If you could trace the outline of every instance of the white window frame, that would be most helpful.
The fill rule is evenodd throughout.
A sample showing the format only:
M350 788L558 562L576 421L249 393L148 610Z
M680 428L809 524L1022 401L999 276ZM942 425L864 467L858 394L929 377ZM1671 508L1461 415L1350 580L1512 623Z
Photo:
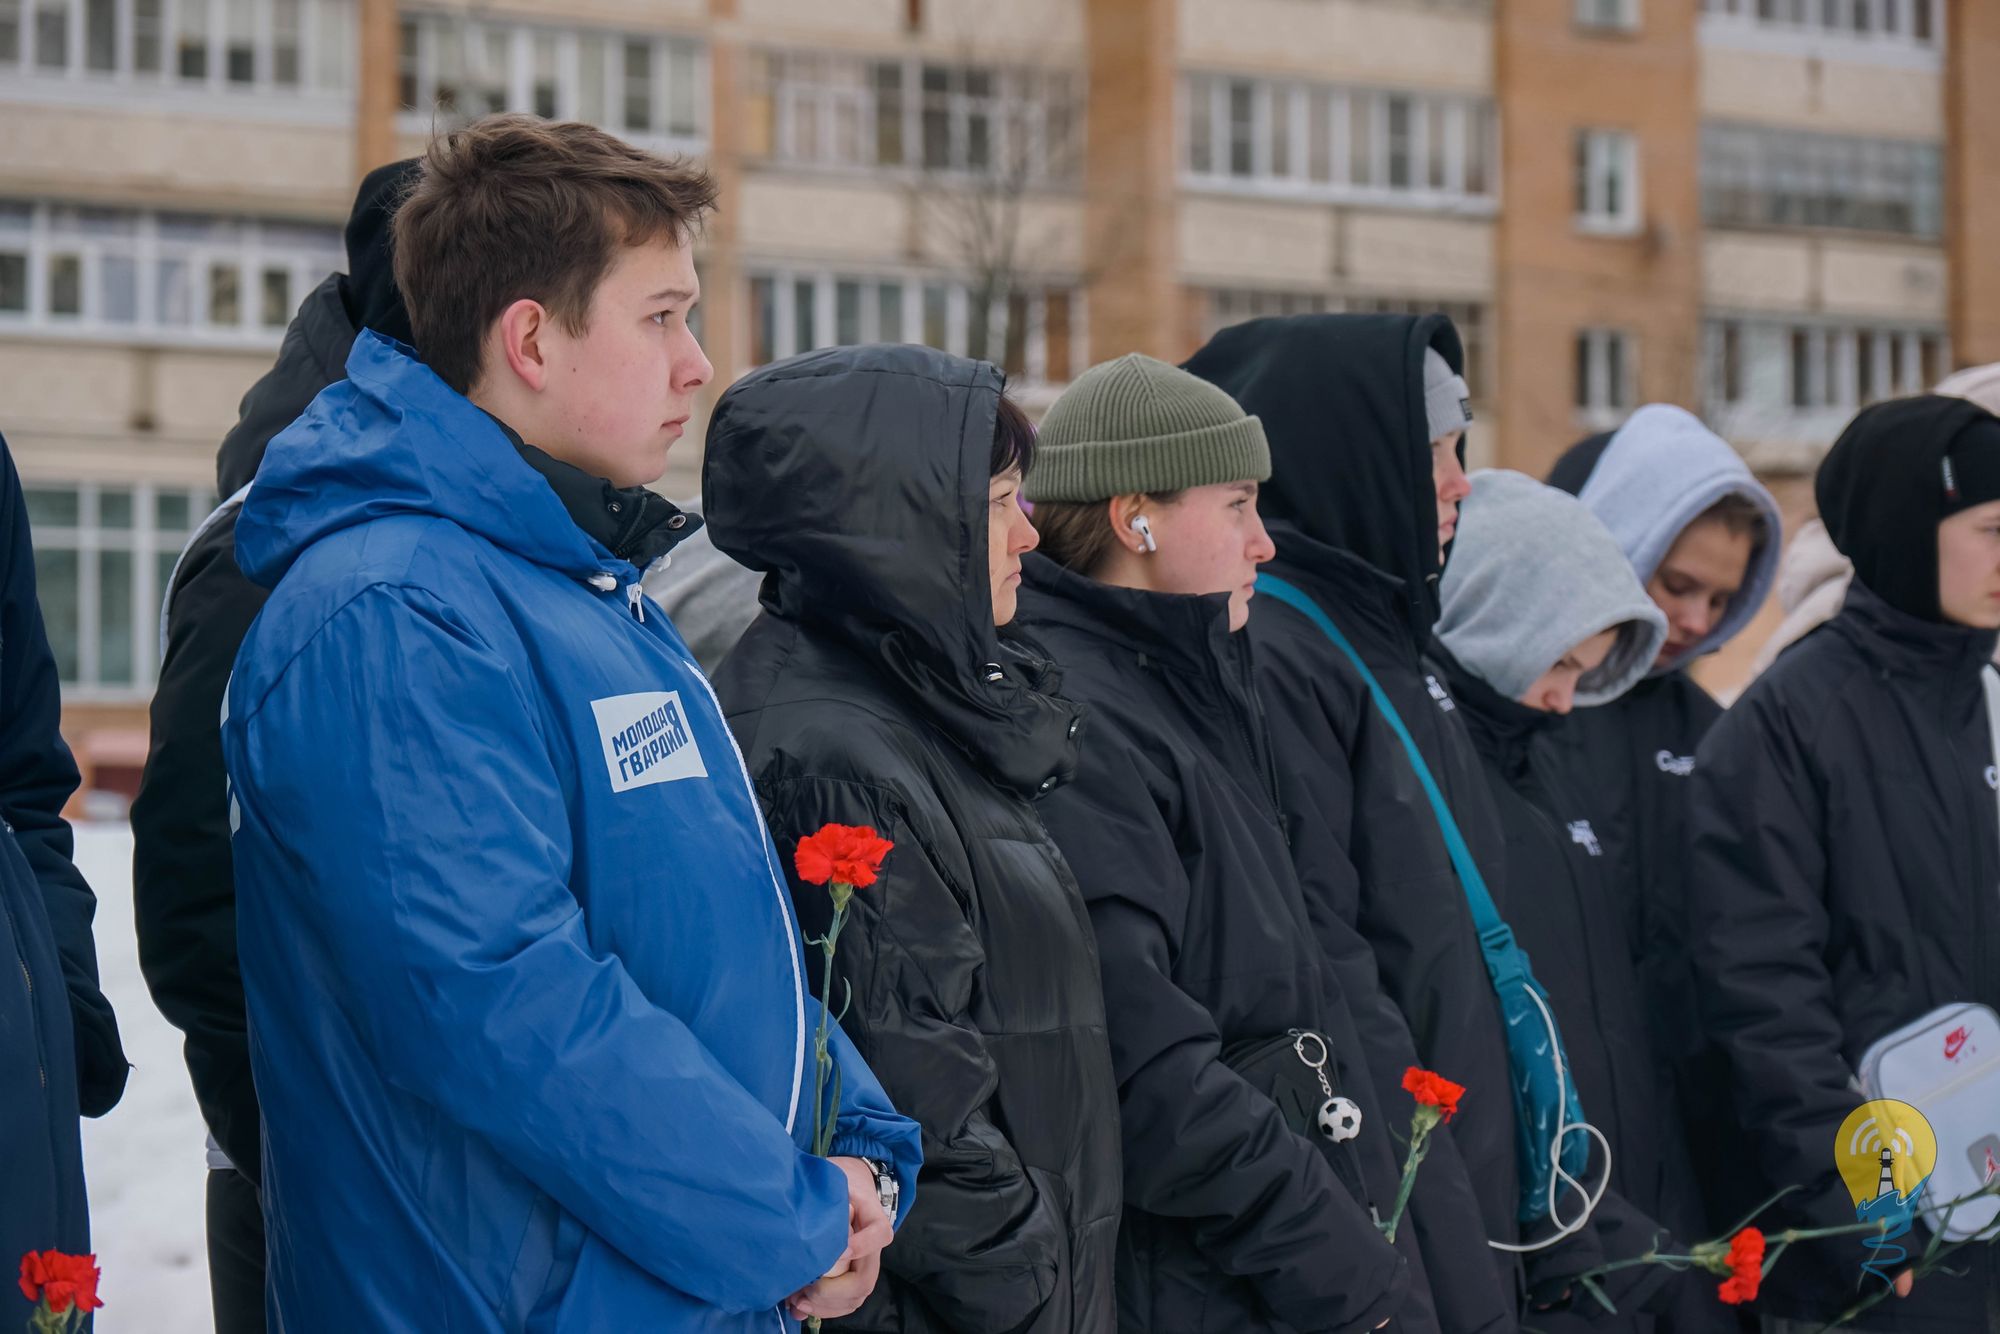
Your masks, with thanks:
M130 228L124 236L102 236L68 225L78 207L53 201L0 200L0 206L28 205L25 227L9 213L0 214L0 253L26 257L26 311L0 311L0 339L21 334L38 339L68 337L142 345L276 348L303 299L331 274L345 268L345 251L338 228L222 216L191 216L189 223L209 222L212 234L205 238L179 239L158 213L142 210L102 210ZM106 314L105 267L114 258L132 263L136 286L133 320L113 320ZM56 257L75 255L80 261L81 311L73 316L53 312L49 278ZM235 271L238 309L236 321L225 325L210 319L208 269L220 265ZM161 286L169 264L184 265L188 322L169 322L160 307ZM282 322L268 325L261 320L263 277L267 270L286 274L288 307Z
M555 94L557 119L583 119L580 70L585 38L600 42L603 64L600 74L606 114L598 125L645 148L664 153L706 152L710 112L710 65L708 43L687 34L560 26L437 10L405 9L399 13L398 76L412 82L416 105L399 111L398 129L407 134L426 134L436 125L460 123L486 111L459 105L449 112L437 110L436 101L445 55L455 55L465 91L484 85L472 75L484 65L487 37L498 35L507 55L499 83L505 88L503 111L535 115L536 42L553 40L555 48ZM647 80L651 125L630 129L625 120L627 45L644 44L651 52ZM414 60L404 58L404 42L414 32ZM691 113L678 125L672 119L677 104Z
M1574 22L1580 28L1590 31L1637 32L1641 26L1640 0L1574 0Z
M1701 204L1705 224L1720 228L1829 230L1934 240L1942 235L1944 198L1944 149L1933 141L1869 138L1747 123L1717 121L1702 125ZM1908 226L1876 225L1861 214L1890 205L1906 213ZM1813 209L1835 204L1846 216L1811 216Z
M111 69L92 68L85 33L91 0L54 0L66 8L64 60L55 68L42 65L35 9L47 0L20 0L15 60L0 60L0 85L8 100L71 106L128 105L240 117L254 105L256 117L290 123L344 123L352 120L359 0L297 0L297 81L281 83L275 79L276 41L273 0L253 0L252 80L244 82L228 79L230 0L157 0L157 69L139 69L135 23L143 0L108 0L114 21ZM205 15L205 43L203 75L186 79L179 74L178 43L181 15L191 12Z
M1947 36L1948 0L1841 0L1829 24L1827 9L1817 0L1779 3L1767 17L1759 0L1703 0L1698 32L1702 43L1766 54L1888 65L1919 70L1938 70ZM1853 4L1866 3L1868 18L1865 30L1853 24Z
M1604 236L1632 236L1642 230L1643 218L1641 156L1638 136L1620 129L1586 128L1576 131L1575 148L1577 172L1575 225L1580 232Z
M1703 387L1705 414L1731 437L1815 440L1823 446L1867 402L1923 392L1952 365L1950 341L1944 326L1787 317L1761 313L1709 313L1703 325L1708 355ZM1741 392L1732 400L1724 390L1730 372L1724 361L1725 329L1734 327L1740 364L1735 373ZM1869 379L1873 392L1864 403L1860 359L1863 347L1870 349ZM1930 346L1930 374L1925 373L1925 345Z
M973 299L966 281L935 272L752 264L746 273L745 336L740 352L745 365L765 364L754 342L758 283L772 284L771 361L837 344L838 286L851 283L861 286L859 343L882 341L879 293L886 284L900 287L901 343L924 344L926 289L943 289L946 297L946 336L941 350L960 356L973 355L968 321ZM990 313L985 360L1003 366L1009 296L1025 296L1027 324L1023 340L1023 367L1017 383L1028 389L1054 388L1058 383L1049 375L1048 296L1053 292L1066 293L1070 312L1070 374L1078 374L1089 365L1086 303L1082 286L1066 281L1023 279L1012 293L1001 295ZM798 288L812 290L812 328L810 344L799 338Z
M1638 339L1628 330L1604 327L1578 329L1572 362L1581 361L1582 382L1575 387L1575 405L1578 424L1588 429L1608 429L1617 426L1636 406L1638 391Z
M1179 160L1182 187L1194 191L1489 215L1498 208L1498 117L1490 99L1407 89L1383 89L1268 79L1211 71L1194 71L1181 78L1178 93ZM1408 109L1406 183L1391 185L1389 118L1392 103ZM1250 150L1246 171L1236 171L1234 95L1248 87ZM1310 145L1322 134L1327 147L1328 180L1314 179ZM1365 114L1366 140L1359 159L1353 139L1357 110ZM1443 184L1432 183L1432 148L1441 147ZM1202 161L1193 127L1202 126L1210 152ZM1483 175L1484 190L1469 189L1468 181ZM1442 145L1430 143L1435 126L1442 126ZM1316 108L1325 118L1315 126Z
M214 502L207 488L146 481L123 484L29 476L22 481L25 491L74 491L78 499L78 521L73 526L34 522L32 543L44 568L51 550L75 552L77 560L77 677L61 684L66 701L119 702L148 698L157 680L160 612L165 592L161 573L162 557L177 557ZM131 553L133 571L131 624L133 680L129 683L102 681L103 655L100 620L103 592L102 559L106 552ZM106 492L129 493L133 503L133 526L121 529L102 524L102 498ZM158 524L156 500L164 493L188 496L187 528L162 529Z

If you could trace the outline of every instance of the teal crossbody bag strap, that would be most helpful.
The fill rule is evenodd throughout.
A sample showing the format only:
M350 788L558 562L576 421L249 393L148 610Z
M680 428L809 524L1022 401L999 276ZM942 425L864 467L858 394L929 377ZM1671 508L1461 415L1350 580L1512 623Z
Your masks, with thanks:
M1318 605L1300 589L1272 574L1259 574L1255 589L1304 614L1353 665L1368 689L1380 714L1399 738L1431 807L1448 853L1463 888L1479 939L1489 976L1497 984L1510 975L1519 976L1519 952L1510 927L1501 918L1463 836L1417 744L1382 686L1348 639Z

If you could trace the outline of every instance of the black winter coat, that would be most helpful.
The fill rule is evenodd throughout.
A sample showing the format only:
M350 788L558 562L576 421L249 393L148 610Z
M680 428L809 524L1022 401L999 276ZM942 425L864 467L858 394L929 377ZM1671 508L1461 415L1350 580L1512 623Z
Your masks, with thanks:
M118 1101L128 1071L112 1010L99 989L91 924L96 900L72 861L73 836L61 813L80 778L60 731L60 684L37 599L33 550L24 497L11 455L0 438L0 1147L0 1257L11 1266L28 1250L89 1251L89 1232L78 1115L101 1115Z
M895 843L876 884L857 894L834 964L854 1000L842 1023L899 1110L921 1122L925 1159L913 1209L885 1258L886 1276L873 1298L837 1328L898 1331L1114 1330L1113 1255L1120 1201L1117 1097L1090 924L1074 879L1036 813L1037 796L1073 771L1082 712L1057 692L1057 674L1034 654L995 636L986 566L987 471L1001 379L991 367L918 348L860 348L813 354L752 373L723 396L710 431L704 476L707 519L717 548L768 574L761 613L718 672L717 689L787 864L798 839L829 821L870 825ZM819 935L830 916L825 890L792 884L805 933Z
M1384 1120L1336 981L1314 945L1309 916L1287 853L1270 752L1256 700L1246 637L1227 633L1226 598L1180 598L1106 587L1030 555L1020 621L1065 663L1067 687L1094 712L1076 781L1048 797L1044 815L1082 884L1099 944L1124 1133L1126 1205L1117 1266L1122 1329L1172 1334L1251 1330L1368 1330L1403 1307L1411 1266L1377 1233L1366 1204L1391 1205L1395 1173ZM1357 1200L1315 1143L1289 1129L1276 1102L1231 1069L1224 1054L1301 1027L1319 1031L1334 1047L1335 1079L1363 1109L1359 1151L1363 1196L1387 1188L1382 1199ZM1418 1291L1417 1328L1430 1323Z
M1506 846L1501 885L1508 920L1546 991L1562 1037L1585 1118L1606 1136L1612 1150L1610 1190L1594 1221L1608 1257L1641 1253L1658 1228L1684 1242L1706 1238L1698 1193L1669 1073L1660 1064L1651 1041L1643 976L1632 961L1618 892L1611 880L1625 860L1591 818L1586 775L1546 746L1546 733L1565 720L1505 698L1438 648L1439 662L1481 755L1499 813ZM1686 1275L1645 1285L1643 1299L1621 1299L1619 1317L1594 1317L1594 1329L1727 1330L1734 1323L1716 1300L1708 1275ZM1604 1172L1603 1154L1594 1146L1586 1179L1594 1188ZM1639 1306L1672 1309L1657 1322Z
M1417 1062L1471 1090L1420 1176L1413 1217L1432 1275L1440 1322L1447 1331L1510 1325L1524 1280L1518 1259L1486 1248L1486 1239L1519 1240L1514 1118L1504 1031L1464 894L1415 772L1351 664L1304 615L1268 597L1254 600L1249 628L1297 864L1321 942L1349 990L1377 1082L1403 1121L1400 1070ZM1302 589L1338 624L1383 686L1417 742L1481 867L1498 866L1502 842L1484 775L1450 697L1422 657L1438 613L1435 499L1421 389L1423 351L1434 346L1455 367L1462 359L1456 334L1444 317L1317 316L1257 321L1222 332L1187 367L1227 390L1265 423L1274 471L1259 496L1279 555L1265 570ZM1595 1261L1580 1239L1561 1248L1570 1273ZM1495 1285L1469 1277L1479 1256L1495 1266Z
M261 1181L259 1110L251 1074L244 998L236 945L235 895L219 723L223 695L239 647L270 592L248 580L235 563L234 535L241 495L271 438L297 418L323 387L345 378L345 360L356 333L341 299L339 274L310 293L291 324L274 366L245 394L236 426L218 451L218 474L227 502L200 527L176 566L167 599L165 653L151 707L151 746L133 811L135 916L141 966L156 1006L185 1036L184 1055L206 1126L232 1164L253 1182Z
M1891 607L1857 580L1840 615L1783 654L1708 733L1695 766L1691 886L1694 949L1707 1028L1728 1057L1741 1131L1756 1153L1759 1192L1790 1184L1809 1188L1781 1205L1779 1215L1821 1225L1852 1224L1855 1210L1834 1169L1833 1144L1841 1122L1863 1099L1850 1082L1861 1056L1876 1039L1944 1004L1975 1001L2000 1008L2000 833L1996 833L1992 752L1979 672L1994 651L1995 634L1920 620ZM1938 1333L2000 1329L2000 1255L1988 1244L1960 1252L1964 1278L1938 1273L1919 1282L1910 1300L1888 1299L1861 1318L1863 1328ZM1865 1247L1848 1237L1792 1249L1765 1283L1762 1308L1801 1319L1829 1318L1854 1297Z

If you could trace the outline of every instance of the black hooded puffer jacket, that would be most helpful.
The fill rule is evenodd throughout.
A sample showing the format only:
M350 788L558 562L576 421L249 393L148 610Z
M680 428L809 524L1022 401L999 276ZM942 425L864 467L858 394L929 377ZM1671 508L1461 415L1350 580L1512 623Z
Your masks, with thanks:
M1393 1314L1411 1329L1436 1329L1420 1279L1409 1301L1410 1267L1377 1233L1366 1206L1391 1207L1399 1163L1387 1134L1394 1120L1376 1094L1338 984L1315 947L1305 900L1289 862L1263 719L1256 702L1246 635L1228 633L1225 597L1178 597L1107 586L1032 555L1025 560L1020 622L1064 662L1069 689L1092 710L1092 729L1075 782L1050 795L1043 814L1082 883L1099 944L1123 1121L1127 1204L1119 1251L1120 1327L1135 1334L1213 1334L1243 1330L1366 1330ZM1229 1056L1302 1028L1323 1033L1332 1047L1333 1083L1363 1109L1362 1137L1333 1148L1353 1175L1346 1187L1319 1145L1291 1131L1271 1097L1236 1073Z
M1857 416L1823 464L1817 485L1822 518L1858 571L1842 612L1782 655L1713 727L1699 749L1693 778L1692 939L1707 1031L1728 1057L1738 1123L1756 1158L1759 1193L1804 1186L1778 1208L1779 1222L1851 1226L1856 1211L1835 1170L1834 1143L1844 1118L1864 1100L1853 1084L1857 1064L1875 1040L1943 1005L1975 1001L2000 1009L2000 831L1996 831L1996 774L1981 675L1994 650L1996 633L1943 622L1935 610L1937 526L1943 512L1941 458L1962 448L2000 450L2000 421L1968 401L1926 397L1881 404ZM1855 1322L1864 1329L1937 1333L2000 1329L2000 1255L1992 1244L1960 1251L1953 1268L1918 1281L1909 1300L1887 1299ZM1792 1248L1764 1284L1761 1309L1802 1320L1829 1319L1856 1297L1866 1245L1843 1237ZM1914 604L1929 594L1922 611L1893 605L1867 582L1873 576ZM1921 1223L1907 1248L1927 1240Z
M1035 800L1074 771L1083 712L1059 694L1057 673L1033 651L1000 637L993 626L986 543L988 471L1002 378L992 367L916 347L859 347L813 353L752 372L722 396L709 431L702 491L716 548L766 574L761 613L718 672L716 687L787 865L798 840L828 822L872 826L895 844L876 884L858 893L834 965L854 998L843 1025L899 1110L922 1123L925 1160L914 1207L885 1259L885 1279L868 1302L838 1328L877 1331L1109 1331L1115 1328L1113 1256L1121 1199L1117 1096L1090 924L1074 879L1036 814ZM808 936L823 932L830 912L825 890L793 882L795 901Z
M1377 1084L1395 1107L1402 1066L1420 1063L1471 1089L1450 1129L1455 1148L1441 1143L1420 1175L1414 1215L1428 1269L1454 1281L1435 1285L1442 1327L1469 1330L1511 1320L1524 1283L1520 1261L1485 1244L1519 1239L1514 1120L1504 1030L1466 901L1425 795L1398 738L1381 722L1362 679L1305 615L1261 595L1253 603L1249 629L1297 864L1320 937L1352 998ZM1339 625L1380 682L1415 739L1482 869L1500 867L1505 843L1478 754L1436 669L1424 659L1438 614L1435 494L1422 395L1424 350L1434 347L1455 370L1463 363L1458 337L1446 318L1340 315L1257 320L1221 331L1186 367L1225 389L1264 423L1274 467L1258 498L1279 554L1264 570L1302 589ZM1565 1248L1572 1272L1591 1263L1579 1238ZM1477 1259L1497 1269L1497 1286L1473 1279ZM1462 1205L1468 1189L1476 1196L1476 1215Z

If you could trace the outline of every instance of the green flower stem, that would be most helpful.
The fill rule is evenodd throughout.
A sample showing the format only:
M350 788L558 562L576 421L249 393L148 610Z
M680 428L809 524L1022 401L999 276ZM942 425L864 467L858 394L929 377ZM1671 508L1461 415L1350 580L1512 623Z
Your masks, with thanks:
M835 881L829 888L833 906L832 918L825 935L807 943L817 944L821 949L824 963L820 1000L821 1008L814 1039L815 1071L813 1094L813 1152L820 1157L829 1156L838 1116L840 1084L837 1071L833 1070L829 1049L834 964L838 939L845 922L848 905L854 892L853 885ZM813 1316L805 1320L805 1328L813 1334L820 1334L821 1317ZM832 1075L832 1089L827 1088Z
M1428 1143L1431 1131L1440 1123L1441 1117L1436 1109L1419 1105L1413 1118L1411 1141L1390 1216L1381 1226L1386 1239L1393 1243L1413 1190L1418 1171L1428 1152Z

